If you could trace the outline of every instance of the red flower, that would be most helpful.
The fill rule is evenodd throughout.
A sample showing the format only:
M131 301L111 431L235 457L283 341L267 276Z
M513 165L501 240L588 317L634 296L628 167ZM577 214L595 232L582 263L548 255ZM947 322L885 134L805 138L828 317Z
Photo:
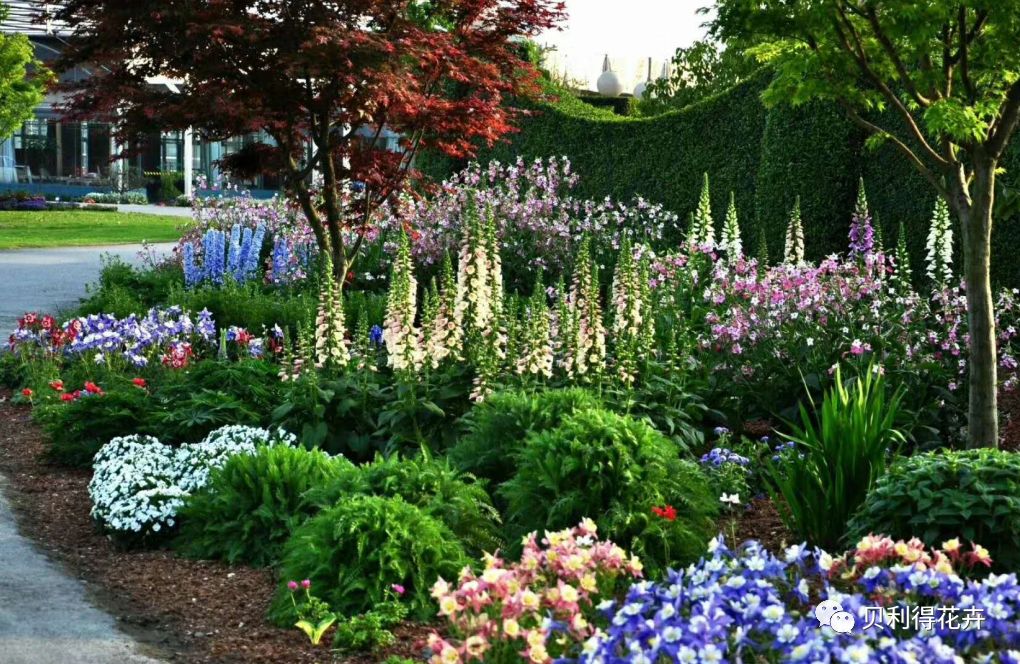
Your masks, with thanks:
M652 507L653 514L669 521L674 521L677 516L677 510L671 505L666 505L663 507Z
M75 393L62 393L60 397L63 402L69 402L75 400L77 392Z
M101 395L105 392L99 386L92 382L86 382L84 385L85 390L90 394Z
M59 392L63 391L64 387L63 381L58 379L50 382L49 387L55 391Z
M147 387L147 384L144 378L137 377L137 378L132 379L132 382L135 386L143 389Z
M24 388L21 392L23 396L27 398L31 398L33 394L32 390L28 388Z
M354 271L348 271L346 275L346 282L348 283L352 283L355 277L355 275Z

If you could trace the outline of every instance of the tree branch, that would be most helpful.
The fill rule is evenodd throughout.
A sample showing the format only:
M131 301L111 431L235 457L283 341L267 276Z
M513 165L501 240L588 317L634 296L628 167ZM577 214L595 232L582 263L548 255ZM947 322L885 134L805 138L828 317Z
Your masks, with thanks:
M989 131L989 137L986 143L986 147L992 156L997 159L1001 156L1020 119L1020 81L1016 81L1009 89L997 116L990 126Z
M849 118L854 122L872 134L884 136L913 163L919 171L936 189L940 194L948 196L948 192L938 175L927 166L913 150L894 135L860 116L846 100L840 99L840 103L844 108Z
M913 116L896 95L875 72L869 64L858 34L841 7L837 6L839 16L834 25L836 33L842 46L856 62L859 70L866 76L902 116L916 141L920 145L927 157L944 169L951 164L935 151L928 142ZM855 45L851 45L846 34L840 25L841 21L854 40Z
M893 44L882 28L874 4L867 9L866 17L876 38L883 48L895 67L901 80L914 100L919 106L926 107L931 105L931 101L921 94Z
M958 52L958 60L960 64L961 79L971 104L972 105L976 102L977 94L969 73L968 42L966 26L966 6L960 5L958 15L958 26L960 45Z

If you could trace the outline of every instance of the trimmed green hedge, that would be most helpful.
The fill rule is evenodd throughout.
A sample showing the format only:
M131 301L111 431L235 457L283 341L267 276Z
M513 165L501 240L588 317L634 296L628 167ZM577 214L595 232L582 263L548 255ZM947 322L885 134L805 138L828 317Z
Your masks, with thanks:
M796 195L801 197L808 258L816 259L845 249L858 178L864 177L868 198L889 247L894 244L900 220L905 224L915 277L923 274L924 245L936 193L890 145L871 151L864 148L864 135L835 105L817 102L794 108L784 106L766 110L759 95L770 80L771 72L765 71L723 93L686 108L650 118L623 117L585 103L562 91L554 102L527 107L532 113L518 122L519 130L505 142L481 151L478 159L508 161L566 155L581 178L579 194L594 198L642 195L686 217L696 207L703 172L709 173L713 195L712 206L717 223L723 218L730 190L734 191L746 247L757 247L759 229L765 233L771 257L781 256L787 215ZM1020 234L1019 219L998 219L993 239L993 278L1002 285L1020 286L1020 263L1007 259ZM441 178L463 164L433 157L420 161L424 171ZM1020 163L1020 140L1003 160L1010 181Z

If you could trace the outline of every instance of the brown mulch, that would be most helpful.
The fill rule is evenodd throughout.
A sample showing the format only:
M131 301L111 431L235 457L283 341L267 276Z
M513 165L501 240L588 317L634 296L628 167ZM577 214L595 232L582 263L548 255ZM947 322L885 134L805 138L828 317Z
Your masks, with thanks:
M788 546L798 542L790 531L784 524L773 502L768 497L760 497L752 500L737 518L736 527L736 542L743 542L749 539L756 539L769 551L775 554L781 553ZM730 526L727 524L725 532L729 539L733 539L730 535Z
M49 465L41 457L45 449L43 434L31 421L30 407L12 404L0 393L0 472L9 479L9 498L19 519L19 530L72 575L85 581L94 602L116 617L122 629L169 661L207 664L239 662L312 664L339 661L361 664L380 661L390 654L413 657L421 651L416 647L429 633L425 626L409 624L396 628L397 646L383 654L341 658L329 652L330 634L315 648L299 630L276 628L266 623L264 616L277 582L271 571L177 558L169 551L122 551L92 526L87 488L90 472Z

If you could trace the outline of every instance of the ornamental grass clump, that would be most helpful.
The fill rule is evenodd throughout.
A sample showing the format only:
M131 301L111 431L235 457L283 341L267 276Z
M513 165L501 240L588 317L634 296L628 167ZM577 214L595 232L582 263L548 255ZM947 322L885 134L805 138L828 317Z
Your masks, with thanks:
M901 387L888 394L883 376L877 371L867 370L851 381L844 382L841 371L837 365L833 384L819 405L809 396L809 407L800 405L800 423L790 423L791 432L783 437L794 443L797 454L785 455L782 463L770 463L766 478L767 487L788 527L799 536L818 546L836 547L845 535L848 521L886 468L887 460L906 440L896 423L904 393Z
M308 578L318 594L337 613L348 616L364 612L385 600L388 591L395 583L405 588L405 599L419 618L427 618L435 609L428 590L437 577L453 578L470 562L457 538L442 522L398 497L354 496L312 517L294 531L284 547L280 569L280 579ZM269 611L270 618L281 626L293 625L296 616L288 589L282 582Z
M517 455L517 473L499 488L499 493L506 501L507 539L512 547L526 532L562 529L588 515L594 515L602 532L640 556L649 567L662 568L675 561L694 561L715 529L713 519L718 509L718 496L713 494L706 478L694 462L680 458L681 448L643 421L599 409L585 409L566 416L558 427L529 434ZM663 517L654 510L668 506L676 509L672 518Z
M536 532L527 536L520 561L510 562L498 555L486 555L482 572L477 574L467 567L453 585L441 577L432 588L432 595L439 605L439 613L446 621L450 638L443 638L433 632L428 641L432 664L457 664L475 661L493 664L509 664L524 661L543 664L576 650L578 645L596 633L596 608L603 599L612 597L629 582L642 576L642 562L609 540L599 540L595 523L585 518L578 526L557 532L547 532L540 541Z

